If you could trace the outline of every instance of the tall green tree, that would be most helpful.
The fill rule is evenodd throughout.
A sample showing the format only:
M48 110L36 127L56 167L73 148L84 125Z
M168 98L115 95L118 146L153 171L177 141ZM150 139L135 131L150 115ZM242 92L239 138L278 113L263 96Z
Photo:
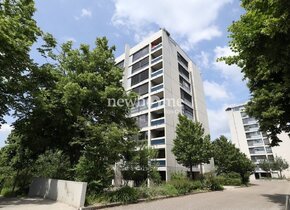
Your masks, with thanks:
M217 174L235 172L240 174L243 184L247 184L249 180L249 175L254 171L255 167L251 160L247 158L247 156L243 153L230 142L225 136L221 136L221 137L216 139L213 143L214 153L215 166L217 167Z
M29 55L30 49L33 44L41 33L40 29L37 26L36 21L32 18L35 11L34 2L33 0L0 0L0 79L0 127L2 122L4 124L3 116L8 113L9 109L14 106L15 101L24 93L22 84L25 79L25 72L29 72L34 65Z
M289 165L287 161L281 157L276 156L272 164L272 169L275 170L279 171L280 173L280 178L282 178L282 171L288 169L289 167Z
M229 28L230 35L230 39L229 45L231 49L235 54L228 57L222 58L228 65L236 64L241 68L245 78L248 82L248 86L252 96L246 107L248 114L254 117L259 121L261 130L268 134L272 141L270 145L274 146L279 145L280 140L277 135L284 131L290 133L290 109L289 105L290 97L290 58L290 16L289 12L290 4L289 0L241 0L241 5L245 11L238 21L234 22Z
M263 160L260 164L259 162L259 167L263 170L267 172L267 176L270 177L270 173L273 168L273 162L267 159Z
M205 163L209 163L213 155L212 146L209 135L205 135L204 130L201 123L192 121L185 116L179 114L178 118L179 122L176 129L176 137L174 140L174 145L172 151L175 156L178 163L184 166L189 168L190 172L190 178L193 179L193 167L200 164Z

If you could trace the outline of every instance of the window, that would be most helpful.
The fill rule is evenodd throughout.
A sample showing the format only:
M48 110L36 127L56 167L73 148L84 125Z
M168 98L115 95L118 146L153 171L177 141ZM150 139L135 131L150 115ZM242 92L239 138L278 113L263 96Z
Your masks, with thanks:
M178 65L179 73L188 79L189 79L189 72L183 67L179 64Z
M133 73L146 66L148 66L149 62L149 57L147 57L138 62L132 65L132 73Z
M131 90L135 92L140 96L144 95L148 93L148 83L145 84L140 86L139 86Z
M165 149L159 149L157 152L157 158L165 158Z
M132 58L132 62L133 62L144 56L149 53L149 46L148 45L145 47L133 54Z
M140 129L141 128L149 126L148 125L148 114L143 114L145 115L141 115L137 117L136 118L136 122Z
M135 85L147 79L148 79L149 75L149 73L148 69L136 75L131 78L131 86Z
M124 60L122 61L115 65L118 67L122 69L124 69Z
M178 61L185 65L187 68L188 66L188 62L184 57L180 55L181 54L177 52L177 55Z
M145 132L140 132L138 138L138 140L143 141L144 140L148 140L148 131L143 131Z
M181 86L189 91L190 91L190 85L185 79L180 76L179 78L180 84Z
M193 109L186 105L182 103L182 113L186 116L191 119L193 119Z
M181 99L183 99L183 100L188 102L191 103L192 103L192 100L190 95L183 90L179 90L181 91Z

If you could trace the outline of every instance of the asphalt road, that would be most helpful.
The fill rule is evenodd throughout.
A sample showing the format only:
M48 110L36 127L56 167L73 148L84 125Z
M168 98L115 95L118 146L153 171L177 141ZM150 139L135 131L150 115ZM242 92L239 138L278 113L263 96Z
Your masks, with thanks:
M249 187L228 189L220 192L214 192L204 193L160 200L155 201L116 207L107 209L108 210L277 210L282 209L284 210L285 206L286 194L290 194L290 182L286 181L275 180L271 181L257 181L252 183L255 184Z
M74 208L65 204L49 200L45 200L40 198L6 198L0 197L0 210L76 210L76 208Z

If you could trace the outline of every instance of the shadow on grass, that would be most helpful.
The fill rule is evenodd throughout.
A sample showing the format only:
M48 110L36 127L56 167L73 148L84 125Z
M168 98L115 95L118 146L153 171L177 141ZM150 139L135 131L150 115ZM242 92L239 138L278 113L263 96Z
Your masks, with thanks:
M280 205L278 206L284 207L286 202L286 194L262 194L262 196L266 197L270 202L275 203Z

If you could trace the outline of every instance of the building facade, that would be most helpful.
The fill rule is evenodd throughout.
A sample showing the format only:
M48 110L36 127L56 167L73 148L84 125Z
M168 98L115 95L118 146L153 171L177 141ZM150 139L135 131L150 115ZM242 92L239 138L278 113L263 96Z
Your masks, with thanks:
M171 151L173 146L173 140L175 137L175 131L178 120L178 114L181 113L194 121L198 121L202 123L206 133L209 134L209 129L202 79L196 66L185 53L170 36L166 30L162 29L150 37L133 47L126 46L124 53L116 59L117 65L124 69L123 81L123 85L126 91L135 91L139 96L138 101L132 109L130 117L134 117L141 130L140 136L140 140L148 139L148 145L158 150L157 159L153 160L158 163L158 170L163 180L168 180L172 171L183 171L188 170L175 162L177 161ZM211 164L202 166L205 171L210 170ZM197 173L201 170L199 165L193 169Z
M290 165L290 155L289 151L290 145L290 140L288 134L283 133L278 137L283 141L280 146L274 147L269 146L270 141L265 133L259 132L259 124L257 120L251 117L249 117L245 111L244 105L238 105L226 109L228 116L231 134L231 139L235 146L241 150L241 152L245 153L249 159L251 159L256 166L255 172L251 178L254 179L258 179L269 175L259 167L259 163L263 162L265 160L273 160L277 156L284 158ZM287 177L290 177L290 173L289 168L282 173ZM278 171L271 171L271 177L278 177Z

